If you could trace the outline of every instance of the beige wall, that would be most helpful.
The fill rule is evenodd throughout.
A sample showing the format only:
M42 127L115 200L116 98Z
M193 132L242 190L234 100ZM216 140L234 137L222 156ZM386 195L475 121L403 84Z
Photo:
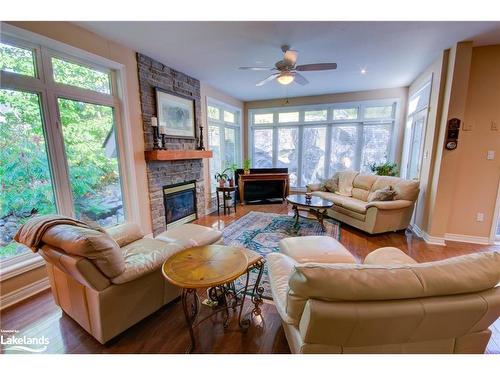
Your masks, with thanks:
M452 184L454 189L451 198L450 213L447 228L447 233L484 237L489 237L490 231L494 221L494 210L500 178L500 131L491 131L491 122L495 121L500 127L500 44L495 46L477 47L472 49L472 56L466 101L464 122L472 126L472 130L460 132L456 161L458 165L453 176ZM487 160L487 150L495 150L495 160ZM485 220L481 222L476 222L476 215L479 211L485 214Z
M443 237L447 232L447 224L451 211L452 197L455 189L454 178L459 168L458 157L462 150L460 143L458 149L450 151L444 148L444 142L446 133L447 121L452 118L464 119L466 101L471 57L472 51L472 43L468 42L462 42L453 47L450 52L450 57L448 63L446 84L444 91L443 108L441 116L433 181L433 186L435 199L431 204L432 211L429 216L429 222L427 227L427 231L430 236L439 237Z
M500 68L500 46L473 47L472 42L460 42L447 51L419 76L410 87L410 94L432 72L434 79L425 144L425 152L433 148L430 160L424 160L421 182L423 186L423 194L418 202L415 222L431 239L460 238L469 241L487 242L495 219L494 214L500 178L500 131L491 130L491 122L500 123ZM459 118L462 122L457 149L450 151L444 148L447 123L450 118ZM495 160L486 160L487 150L495 151ZM476 219L477 213L484 213L484 221L479 223ZM464 123L466 127L472 130L464 130Z
M204 129L203 131L204 135L204 143L207 148L208 142L208 130L207 107L208 99L211 98L237 108L240 109L242 116L244 111L244 103L241 101L201 81L201 86L200 90L201 94L202 112L202 122ZM207 192L205 196L207 210L210 210L212 202L211 195L210 176L211 176L218 171L210 171L208 159L204 159L204 177L206 190Z
M395 134L396 140L394 153L396 163L400 163L403 134L403 128L408 90L407 86L400 88L396 88L375 90L333 94L288 98L288 104L285 104L285 99L277 99L258 101L245 102L244 119L244 143L243 152L244 158L248 158L249 151L248 148L248 109L292 106L337 103L368 100L391 99L398 99L400 103L396 119L397 126Z

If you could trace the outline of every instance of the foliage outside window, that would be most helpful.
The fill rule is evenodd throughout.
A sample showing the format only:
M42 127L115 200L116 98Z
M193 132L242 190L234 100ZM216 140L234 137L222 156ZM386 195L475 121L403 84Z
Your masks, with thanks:
M330 176L337 171L350 169L359 170L364 173L372 173L370 167L373 163L380 164L389 161L389 157L394 123L395 104L393 100L383 102L367 102L349 103L341 107L337 105L325 105L322 109L319 105L288 108L272 108L251 110L249 115L251 136L250 146L253 168L284 167L289 169L291 186L300 188Z
M123 204L120 181L117 143L115 137L115 121L113 104L90 104L82 101L90 90L111 96L111 74L53 57L47 61L53 62L54 81L75 87L79 100L72 99L66 90L63 98L56 85L52 90L56 93L57 99L36 92L40 86L48 84L43 72L36 72L35 54L33 50L0 44L0 66L3 71L24 76L38 77L39 83L29 93L30 80L21 87L0 88L0 261L30 251L12 240L18 228L32 216L57 212L67 215L73 214L84 221L94 221L103 226L116 225L124 220ZM66 164L68 168L71 201L67 201L68 194L64 194L62 180L57 184L53 183L55 170L63 177ZM52 160L48 155L57 155L53 148L62 140L64 147L64 160ZM61 124L62 133L48 131L49 127L56 122ZM58 117L54 118L45 108L57 107ZM99 102L100 98L92 97L90 101ZM62 202L62 207L56 207L56 196L58 203ZM111 99L103 101L113 103Z
M109 74L77 64L72 63L58 58L52 58L52 63L54 78L56 82L74 86L107 94L110 94L110 79Z
M35 73L34 56L33 51L25 48L16 47L8 44L0 43L0 70L3 71L19 74L34 77Z

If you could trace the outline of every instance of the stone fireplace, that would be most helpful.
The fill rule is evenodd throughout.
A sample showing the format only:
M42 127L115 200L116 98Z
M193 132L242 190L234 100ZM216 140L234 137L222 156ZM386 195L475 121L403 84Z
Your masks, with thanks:
M144 132L145 150L149 151L153 150L153 134L151 124L151 116L157 116L155 92L156 87L175 95L194 100L195 123L198 130L201 122L201 107L200 84L198 80L166 66L144 55L138 53L137 57L143 128ZM165 207L164 188L173 185L195 181L195 193L196 213L205 214L205 183L203 177L203 159L180 160L147 160L147 173L153 232L154 236L166 230L167 217ZM166 138L166 150L196 150L196 141L191 139L173 138Z
M171 226L177 225L195 220L197 216L196 187L196 180L165 186L163 188L163 194L165 213L166 225L168 229Z

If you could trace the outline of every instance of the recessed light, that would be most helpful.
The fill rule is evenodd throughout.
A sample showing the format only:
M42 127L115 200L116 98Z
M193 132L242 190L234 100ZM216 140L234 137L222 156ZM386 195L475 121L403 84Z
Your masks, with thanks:
M360 72L360 73L364 75L365 73L366 75L367 71L365 68L362 68Z

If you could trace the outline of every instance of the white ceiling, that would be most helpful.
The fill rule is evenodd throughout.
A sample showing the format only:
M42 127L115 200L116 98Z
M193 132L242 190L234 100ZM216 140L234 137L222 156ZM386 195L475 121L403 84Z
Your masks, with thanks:
M473 40L475 45L500 44L500 22L77 22L80 26L151 57L169 66L192 76L243 101L324 94L406 86L445 49L451 47L456 41ZM271 66L282 57L281 44L288 44L299 53L298 64L322 62L338 62L337 71L315 72L303 72L310 83L304 87L294 84L283 86L275 82L259 87L254 85L270 73L263 71L239 71L238 66ZM367 69L367 75L359 74L362 67Z

